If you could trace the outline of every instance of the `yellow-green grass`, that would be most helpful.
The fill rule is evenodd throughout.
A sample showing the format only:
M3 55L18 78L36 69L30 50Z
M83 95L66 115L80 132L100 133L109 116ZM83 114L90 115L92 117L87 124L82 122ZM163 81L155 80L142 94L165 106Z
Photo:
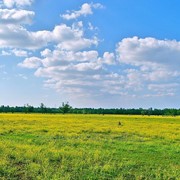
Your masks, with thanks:
M171 180L180 179L180 148L179 144L180 140L180 117L134 116L106 115L58 115L28 114L0 114L0 179L41 179L45 180L54 179L79 179L83 180L88 179L118 179L131 180L135 179L144 180L160 180L167 179ZM118 125L120 121L122 125Z

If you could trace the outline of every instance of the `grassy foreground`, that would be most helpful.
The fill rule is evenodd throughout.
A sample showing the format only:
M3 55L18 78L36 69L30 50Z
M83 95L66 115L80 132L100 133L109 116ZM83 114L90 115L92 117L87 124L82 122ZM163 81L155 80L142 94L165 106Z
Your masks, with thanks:
M148 179L151 180L171 180L180 179L180 148L179 144L180 140L180 117L156 117L105 115L52 115L32 114L28 115L22 114L0 114L0 179L41 179L45 180L54 179L72 179L76 180L95 179L102 179L135 180L133 179L144 180ZM121 126L118 125L121 121Z

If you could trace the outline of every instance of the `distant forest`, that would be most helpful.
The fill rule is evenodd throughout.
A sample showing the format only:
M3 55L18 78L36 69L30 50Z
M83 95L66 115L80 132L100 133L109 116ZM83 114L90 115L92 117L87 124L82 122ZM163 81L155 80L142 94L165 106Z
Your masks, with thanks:
M103 114L101 115L110 114L129 115L161 115L172 116L176 116L180 115L180 109L174 109L170 108L162 109L155 109L151 108L145 109L141 108L137 109L131 108L133 109L117 108L106 109L102 108L73 108L67 103L62 103L62 106L58 108L54 108L46 107L42 102L41 105L38 107L34 107L30 105L18 106L13 107L7 106L3 106L5 105L0 106L0 113L42 113L61 114L69 113L74 114Z

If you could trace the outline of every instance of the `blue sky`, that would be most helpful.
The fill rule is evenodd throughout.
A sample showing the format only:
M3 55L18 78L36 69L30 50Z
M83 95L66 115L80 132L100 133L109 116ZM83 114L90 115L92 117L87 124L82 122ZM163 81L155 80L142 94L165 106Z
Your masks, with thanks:
M63 101L69 101L72 106L77 107L102 107L109 108L113 107L136 108L143 107L164 108L168 107L179 108L180 96L180 13L179 9L180 3L178 0L171 1L165 0L156 1L152 0L147 1L143 0L136 1L132 0L97 1L79 0L73 2L69 0L64 1L58 0L0 0L0 82L0 104L9 105L19 105L30 104L38 107L42 101L46 106L59 107Z

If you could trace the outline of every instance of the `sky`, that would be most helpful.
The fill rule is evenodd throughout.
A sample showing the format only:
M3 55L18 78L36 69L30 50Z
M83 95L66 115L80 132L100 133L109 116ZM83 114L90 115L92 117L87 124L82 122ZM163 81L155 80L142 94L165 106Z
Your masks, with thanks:
M73 107L134 108L180 108L180 0L171 1L167 0L140 0L136 1L132 0L115 0L111 1L95 0L80 0L76 1L68 0L0 0L0 105L21 106L27 103L34 106L38 106L42 103L49 107L59 107L62 102L69 102Z

